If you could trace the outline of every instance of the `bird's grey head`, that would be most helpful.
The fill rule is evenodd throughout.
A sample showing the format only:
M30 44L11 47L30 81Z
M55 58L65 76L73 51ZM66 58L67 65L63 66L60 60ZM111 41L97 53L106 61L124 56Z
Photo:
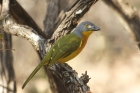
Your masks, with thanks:
M79 36L80 37L82 37L82 32L91 31L96 31L100 30L100 28L96 26L92 23L88 21L86 21L81 23L80 23L73 32L75 34Z

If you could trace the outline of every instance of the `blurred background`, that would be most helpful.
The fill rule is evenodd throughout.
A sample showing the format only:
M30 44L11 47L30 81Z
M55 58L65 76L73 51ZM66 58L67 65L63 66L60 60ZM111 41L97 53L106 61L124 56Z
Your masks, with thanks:
M123 26L110 8L101 0L99 0L96 4L92 6L89 12L82 18L81 22L84 21L90 21L101 28L102 29L98 32L94 32L90 37L86 46L82 52L75 58L69 61L68 64L74 68L78 73L79 76L86 71L91 78L88 84L90 87L92 93L140 93L140 54L139 50L137 46L137 41L136 43L133 37L132 39L132 34L127 31ZM14 36L13 37L13 48L17 51L13 51L14 57L14 66L16 75L17 85L17 93L51 93L49 89L47 78L43 69L43 67L35 76L27 85L23 90L21 89L22 85L29 75L34 69L40 61L38 56L35 50L30 43L22 38ZM43 22L45 17L46 11L46 0L17 0L36 22L43 31ZM138 9L139 14L140 12L140 0L126 0L129 2Z

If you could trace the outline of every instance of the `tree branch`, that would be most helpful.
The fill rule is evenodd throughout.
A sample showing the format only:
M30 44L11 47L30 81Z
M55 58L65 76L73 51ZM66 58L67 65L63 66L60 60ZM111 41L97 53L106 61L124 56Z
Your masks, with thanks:
M4 45L0 44L0 50L1 48L0 53L0 92L3 93L13 93L11 92L15 93L16 91L16 83L14 70L13 65L13 57L11 49L12 49L12 42L11 44L12 40L11 35L9 34L4 33L2 27L3 23L2 25L2 20L3 20L7 17L9 16L7 16L9 13L9 0L3 0L2 3L1 5L0 3L0 11L1 9L0 13L1 11L0 16L0 31L4 36L4 38L2 42L4 43ZM1 44L1 40L0 42Z
M114 12L120 20L120 21L124 26L126 29L128 31L132 34L134 39L136 39L137 43L138 41L138 46L140 50L140 20L139 20L140 18L136 12L135 8L130 5L126 0L110 0L112 1L107 0L103 0L107 5L111 7L111 10L112 8Z
M27 25L28 26L32 28L36 31L37 31L38 34L44 38L48 38L46 36L39 27L29 15L20 5L16 0L10 0L10 11L9 11L12 17L13 17L17 24Z
M40 36L39 36L37 32L32 28L25 25L20 25L15 22L14 21L11 17L8 17L6 18L5 19L2 23L3 25L3 30L8 33L13 35L20 36L26 39L33 45L36 50L39 50L39 45L45 40Z

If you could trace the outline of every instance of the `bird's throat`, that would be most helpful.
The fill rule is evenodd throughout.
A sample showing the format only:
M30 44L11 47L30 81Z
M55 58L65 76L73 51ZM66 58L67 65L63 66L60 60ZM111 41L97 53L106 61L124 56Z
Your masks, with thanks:
M81 48L83 49L85 46L89 37L93 32L94 31L88 31L86 32L82 32L83 37L82 35Z
M87 37L87 38L94 32L92 31L85 31L87 32L82 32L83 37Z

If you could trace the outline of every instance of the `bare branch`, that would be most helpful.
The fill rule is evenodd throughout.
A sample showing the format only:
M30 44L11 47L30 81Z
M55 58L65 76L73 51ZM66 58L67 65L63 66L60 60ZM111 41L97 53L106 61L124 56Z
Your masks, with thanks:
M11 1L7 0L2 0L2 7L0 17L1 20L8 16L9 12L9 2Z
M115 14L116 14L120 21L124 26L128 32L132 34L133 38L137 40L137 42L140 42L140 20L139 20L140 18L137 13L136 8L135 8L129 4L126 0L110 0L112 1L107 0L103 0L104 2L112 8ZM138 43L138 46L140 50L140 43Z
M13 65L13 60L12 51L8 50L0 50L0 92L5 93L13 93L11 92L15 93L16 91L16 83L14 70ZM2 23L4 19L8 17L9 9L9 1L11 0L3 0L2 3L2 5L0 5L1 10L0 19L0 30L1 32L4 36L3 42L5 43L4 46L4 47L0 44L0 48L11 49L12 49L12 39L10 34L3 33L3 29L2 28L3 24Z
M47 12L44 23L44 27L45 31L44 31L47 36L48 40L52 35L53 33L55 28L53 27L57 27L54 25L56 24L56 20L58 16L59 12L59 5L58 7L60 0L47 0Z
M48 38L46 36L39 27L29 15L20 5L16 0L10 0L10 12L9 10L10 14L18 24L26 25L34 29L34 31L35 29L37 33L44 38Z
M7 18L3 21L3 29L4 31L13 35L20 36L26 39L33 45L36 50L40 50L39 49L40 42L43 42L44 41L42 37L37 34L35 30L30 27L29 27L25 25L20 25L16 23L9 17Z

